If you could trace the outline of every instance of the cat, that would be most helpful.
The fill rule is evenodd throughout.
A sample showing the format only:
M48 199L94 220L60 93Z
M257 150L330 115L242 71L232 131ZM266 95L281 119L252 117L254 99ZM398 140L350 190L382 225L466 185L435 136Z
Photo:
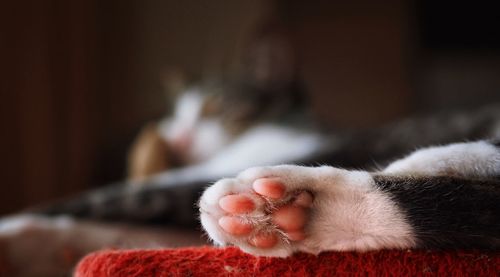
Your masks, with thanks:
M304 89L298 76L296 60L289 37L282 32L279 27L267 27L259 32L251 39L247 50L242 57L242 67L234 76L222 77L206 77L191 85L179 70L167 70L163 73L162 82L169 101L174 103L172 112L160 120L147 124L140 133L129 151L128 164L128 179L138 184L156 174L172 169L198 164L209 160L242 141L260 140L264 136L271 141L276 134L281 137L285 132L294 135L306 126L314 126L309 113ZM257 164L263 160L260 156L257 161L249 160L248 165ZM249 149L258 144L253 142Z
M225 163L223 167L233 166L238 168L281 160L283 155L290 156L297 155L290 151L284 154L278 149L284 149L283 142L286 137L290 137L292 141L302 141L307 138L312 142L319 137L304 126L313 124L302 108L302 102L297 99L298 95L289 91L281 92L267 90L263 91L256 90L239 95L233 95L243 90L241 86L232 90L225 84L219 86L189 87L183 89L175 103L175 108L172 116L168 116L157 123L148 124L140 134L131 150L129 158L129 180L139 182L167 170L202 164L212 164L215 169L218 160L228 152L234 152L236 147L246 152L240 154L240 159L232 163ZM270 154L265 156L250 154L264 150ZM294 150L304 147L294 144ZM226 110L221 107L231 107Z
M234 244L244 251L255 255L285 257L299 251L315 254L325 251L361 251L387 249L429 248L463 248L500 249L500 141L482 141L452 144L422 149L392 163L382 171L372 172L357 170L347 170L329 166L309 167L290 165L251 168L244 171L235 178L225 178L206 189L199 202L201 223L211 239L219 245Z
M450 112L404 119L376 129L356 132L338 132L331 134L312 130L295 132L291 129L281 132L276 132L275 141L266 140L265 131L259 139L249 139L234 144L212 158L200 163L166 171L144 180L141 186L127 185L131 181L121 182L81 194L75 197L32 208L27 211L38 214L53 215L67 214L81 218L85 218L161 224L166 225L183 226L191 228L198 226L198 211L195 205L207 184L212 183L218 179L234 175L248 167L267 165L288 164L297 164L310 166L321 165L330 165L347 169L360 168L380 169L391 161L420 147L449 144L455 141L471 141L500 136L500 106L494 105L468 112ZM270 150L280 150L280 155L271 158ZM249 159L240 159L246 155L254 157L254 164L248 163Z

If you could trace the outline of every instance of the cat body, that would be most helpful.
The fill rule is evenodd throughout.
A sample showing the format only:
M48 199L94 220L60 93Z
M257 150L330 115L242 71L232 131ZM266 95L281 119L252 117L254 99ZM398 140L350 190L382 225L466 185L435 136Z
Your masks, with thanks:
M71 199L67 199L41 207L36 207L30 211L45 214L69 214L79 217L99 219L144 222L152 222L193 227L198 225L198 211L194 206L206 185L225 177L234 176L248 167L284 164L297 164L310 166L325 165L350 169L383 169L384 165L422 146L444 145L459 141L472 141L484 138L500 136L500 107L494 105L470 112L443 113L436 115L405 119L377 129L358 132L323 133L313 129L303 129L269 123L263 123L250 128L218 153L204 161L178 168L174 168L148 178L138 186L130 186L131 181L119 183L85 193ZM426 166L422 163L415 163L415 168ZM390 168L394 168L399 162L395 162Z

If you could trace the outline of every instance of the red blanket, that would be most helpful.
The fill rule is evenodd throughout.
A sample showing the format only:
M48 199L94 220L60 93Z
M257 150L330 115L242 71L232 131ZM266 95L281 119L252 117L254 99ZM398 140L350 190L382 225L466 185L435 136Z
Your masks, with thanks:
M286 259L255 257L244 253L235 248L219 248L202 247L161 250L108 250L92 253L81 260L75 270L75 276L79 277L88 276L215 276L330 276L335 275L410 276L428 275L449 276L498 276L500 272L500 253L495 252L457 251L382 251L362 253L348 252L336 252L324 253L317 256L305 254L298 254Z

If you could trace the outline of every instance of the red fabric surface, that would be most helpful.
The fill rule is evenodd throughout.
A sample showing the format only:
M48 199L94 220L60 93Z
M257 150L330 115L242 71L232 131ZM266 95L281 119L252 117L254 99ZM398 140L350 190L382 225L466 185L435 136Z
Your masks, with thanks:
M82 259L75 270L75 277L92 276L243 276L339 276L345 275L400 276L438 275L443 276L498 276L500 272L500 253L494 252L487 253L471 251L467 252L419 251L383 251L362 253L348 252L338 252L324 253L317 256L305 254L297 254L287 259L256 257L246 254L235 248L219 248L201 247L164 250L108 250L92 253Z

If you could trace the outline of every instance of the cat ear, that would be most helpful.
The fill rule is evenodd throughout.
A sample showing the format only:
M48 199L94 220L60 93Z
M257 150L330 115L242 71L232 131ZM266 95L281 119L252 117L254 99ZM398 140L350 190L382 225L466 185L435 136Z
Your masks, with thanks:
M160 72L160 80L167 99L176 99L187 87L187 78L185 73L181 69L173 67L167 67Z
M294 80L296 73L296 60L295 53L287 26L278 20L268 22L259 28L251 39L248 45L243 58L243 66L245 70L245 78L251 82L255 86L261 89L268 90L280 89L288 87Z

